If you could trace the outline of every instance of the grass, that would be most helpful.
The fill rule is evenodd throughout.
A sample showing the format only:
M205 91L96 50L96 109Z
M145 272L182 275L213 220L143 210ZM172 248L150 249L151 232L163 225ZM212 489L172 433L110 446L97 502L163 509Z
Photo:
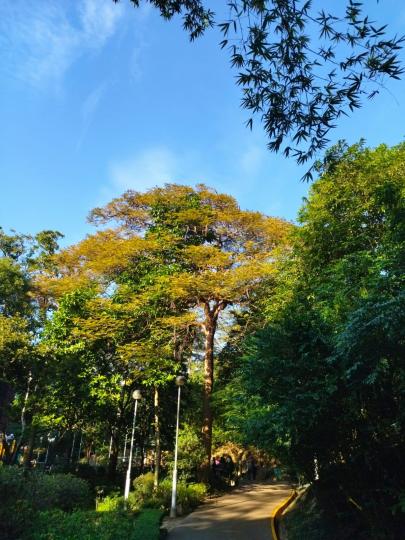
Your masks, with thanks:
M135 525L135 534L131 540L157 540L159 537L160 527L160 523L163 513L161 510L155 509L146 509L141 512L136 520Z

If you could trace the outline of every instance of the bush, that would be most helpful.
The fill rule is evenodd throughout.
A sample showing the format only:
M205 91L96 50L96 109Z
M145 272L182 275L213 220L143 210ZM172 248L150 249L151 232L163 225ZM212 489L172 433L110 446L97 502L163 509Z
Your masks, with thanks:
M134 490L130 492L128 500L128 507L133 512L138 512L142 508L169 509L171 504L172 482L170 478L166 478L161 482L156 490L154 490L154 477L153 473L147 473L136 478L133 483ZM183 512L189 512L199 505L203 500L207 493L207 487L201 483L195 483L187 484L183 481L179 481L177 485L177 501ZM123 509L124 505L123 497L119 496L111 496L106 498L98 504L98 512L104 512L115 511Z
M142 498L146 498L152 494L154 487L154 473L151 472L141 475L134 479L133 484L134 489L134 493L136 493Z
M21 469L17 467L0 467L0 521L2 528L2 539L17 539L31 522L36 512L44 510L58 509L68 511L78 508L85 508L92 504L90 489L86 482L71 475L56 474L52 475Z
M35 509L41 510L60 509L64 511L70 511L81 508L87 508L93 505L93 499L91 495L90 489L86 481L69 474L64 474L46 475L34 474L31 479L33 482L35 502Z
M201 437L201 433L189 424L184 424L179 433L178 448L178 470L179 478L185 481L193 481L198 479L200 475L201 464L204 462L205 456L205 451ZM169 461L168 465L170 471L173 467L173 461Z
M143 512L136 518L129 514L114 512L106 512L100 513L92 511L78 511L70 513L65 513L59 510L39 513L32 529L32 533L25 538L32 540L114 540L118 539L135 540L158 540L161 517L162 513L157 510L147 510Z
M97 507L97 512L116 512L124 510L124 497L117 495L111 495L106 497L102 501L98 502ZM132 504L131 509L132 511Z
M185 482L181 481L177 485L177 502L181 507L182 511L186 513L192 510L202 502L208 492L205 484L199 483L186 484ZM170 508L171 500L172 484L171 480L167 478L159 485L155 495L155 499L161 507L168 509Z

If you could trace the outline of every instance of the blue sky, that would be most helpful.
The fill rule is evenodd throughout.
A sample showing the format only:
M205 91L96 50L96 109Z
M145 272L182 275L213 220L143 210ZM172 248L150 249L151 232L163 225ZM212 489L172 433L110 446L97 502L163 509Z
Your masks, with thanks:
M235 196L242 207L293 219L309 187L299 180L303 172L291 161L269 153L260 126L251 132L243 126L249 114L239 108L240 93L234 82L235 73L229 68L227 52L218 49L220 37L215 30L190 45L179 21L166 23L147 5L135 11L126 0L115 6L111 0L0 0L0 104L1 126L0 165L0 226L33 233L43 229L57 229L66 235L65 243L76 242L93 229L85 223L88 212L129 188L141 190L169 181L191 184L202 182ZM404 81L388 84L388 89L348 119L343 119L332 135L333 142L342 137L353 143L363 136L373 146L382 142L395 144L403 140L405 132L405 102ZM398 0L367 0L368 9L378 22L390 24L392 33L404 33L405 9Z

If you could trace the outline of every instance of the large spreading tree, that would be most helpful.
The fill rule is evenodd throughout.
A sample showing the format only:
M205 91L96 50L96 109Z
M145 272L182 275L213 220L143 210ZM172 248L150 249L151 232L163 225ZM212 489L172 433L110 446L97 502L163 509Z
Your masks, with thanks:
M90 220L99 225L111 224L112 228L102 230L63 252L58 258L58 276L46 280L47 289L62 292L87 284L98 288L100 295L100 312L106 296L125 298L126 312L141 314L142 327L121 346L121 354L145 359L145 351L153 355L152 350L146 348L141 334L149 326L158 324L167 341L167 329L171 328L172 336L171 340L181 363L181 349L196 328L203 331L204 377L202 433L208 464L211 452L213 417L211 407L211 397L214 379L214 346L219 317L229 305L247 306L255 290L265 282L272 279L275 259L286 243L286 236L292 225L280 219L267 217L257 212L241 210L233 198L201 185L195 188L170 184L162 188L154 188L144 193L129 191L105 206L92 211Z

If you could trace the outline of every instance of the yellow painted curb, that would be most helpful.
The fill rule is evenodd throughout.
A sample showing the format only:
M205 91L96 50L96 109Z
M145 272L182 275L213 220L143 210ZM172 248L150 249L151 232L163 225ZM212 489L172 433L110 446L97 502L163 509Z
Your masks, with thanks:
M277 506L273 511L270 517L271 525L272 540L280 540L277 532L276 525L276 520L281 516L284 511L291 503L297 496L296 490L293 490L289 497Z

